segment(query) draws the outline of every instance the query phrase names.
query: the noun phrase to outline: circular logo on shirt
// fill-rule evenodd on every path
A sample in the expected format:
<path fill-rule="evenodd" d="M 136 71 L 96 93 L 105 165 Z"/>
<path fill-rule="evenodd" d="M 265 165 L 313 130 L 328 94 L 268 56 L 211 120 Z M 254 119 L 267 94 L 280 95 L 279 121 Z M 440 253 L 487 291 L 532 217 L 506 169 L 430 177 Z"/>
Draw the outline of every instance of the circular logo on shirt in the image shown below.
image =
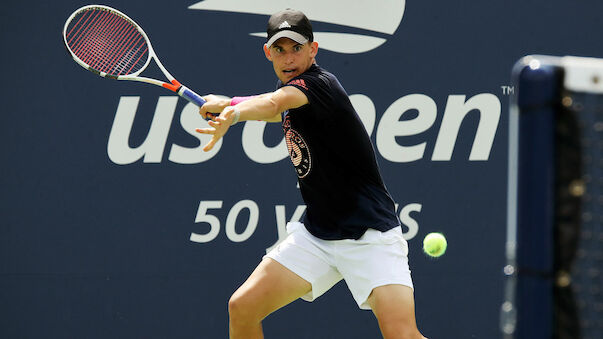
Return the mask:
<path fill-rule="evenodd" d="M 305 141 L 298 132 L 292 129 L 287 129 L 285 136 L 287 146 L 291 160 L 296 170 L 296 172 L 299 178 L 303 178 L 308 175 L 311 169 L 311 159 L 309 150 L 307 145 Z"/>

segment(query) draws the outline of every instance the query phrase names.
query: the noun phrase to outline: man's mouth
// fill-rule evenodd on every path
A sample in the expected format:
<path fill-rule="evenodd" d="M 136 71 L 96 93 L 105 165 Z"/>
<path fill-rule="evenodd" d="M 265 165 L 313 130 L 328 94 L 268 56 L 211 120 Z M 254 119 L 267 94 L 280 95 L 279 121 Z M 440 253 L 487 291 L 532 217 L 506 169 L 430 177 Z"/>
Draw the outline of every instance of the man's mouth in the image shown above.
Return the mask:
<path fill-rule="evenodd" d="M 284 72 L 283 73 L 287 74 L 291 74 L 295 72 L 296 69 L 286 69 L 282 71 Z"/>

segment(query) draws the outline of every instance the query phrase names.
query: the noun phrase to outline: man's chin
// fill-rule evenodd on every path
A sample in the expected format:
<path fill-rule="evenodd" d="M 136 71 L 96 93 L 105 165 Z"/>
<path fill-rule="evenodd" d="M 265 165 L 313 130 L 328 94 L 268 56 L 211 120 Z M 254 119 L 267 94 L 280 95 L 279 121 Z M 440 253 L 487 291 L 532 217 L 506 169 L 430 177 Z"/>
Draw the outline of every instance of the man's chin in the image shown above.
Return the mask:
<path fill-rule="evenodd" d="M 290 74 L 282 74 L 280 78 L 281 82 L 286 83 L 288 82 L 295 77 L 294 75 Z"/>

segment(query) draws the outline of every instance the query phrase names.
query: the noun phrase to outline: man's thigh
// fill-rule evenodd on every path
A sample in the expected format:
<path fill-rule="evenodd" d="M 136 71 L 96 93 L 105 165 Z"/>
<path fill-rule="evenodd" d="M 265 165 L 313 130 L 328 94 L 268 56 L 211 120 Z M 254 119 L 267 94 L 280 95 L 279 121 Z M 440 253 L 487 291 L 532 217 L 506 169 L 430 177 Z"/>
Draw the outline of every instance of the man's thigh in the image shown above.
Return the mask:
<path fill-rule="evenodd" d="M 237 307 L 247 308 L 252 312 L 258 314 L 262 318 L 308 293 L 311 289 L 310 283 L 291 271 L 281 264 L 270 258 L 265 258 L 256 268 L 249 277 L 235 292 L 231 298 L 231 303 L 236 303 Z"/>
<path fill-rule="evenodd" d="M 270 251 L 265 257 L 271 258 L 299 276 L 311 284 L 311 290 L 306 294 L 302 296 L 302 299 L 310 302 L 319 297 L 342 279 L 342 274 L 333 266 L 333 252 L 336 245 L 337 241 L 327 241 L 316 238 L 307 231 L 303 224 L 296 222 L 290 222 L 287 226 L 288 237 L 275 248 Z"/>
<path fill-rule="evenodd" d="M 416 327 L 414 295 L 413 289 L 407 286 L 395 284 L 377 287 L 373 290 L 368 299 L 368 302 L 379 321 L 391 321 L 400 322 L 412 328 Z"/>

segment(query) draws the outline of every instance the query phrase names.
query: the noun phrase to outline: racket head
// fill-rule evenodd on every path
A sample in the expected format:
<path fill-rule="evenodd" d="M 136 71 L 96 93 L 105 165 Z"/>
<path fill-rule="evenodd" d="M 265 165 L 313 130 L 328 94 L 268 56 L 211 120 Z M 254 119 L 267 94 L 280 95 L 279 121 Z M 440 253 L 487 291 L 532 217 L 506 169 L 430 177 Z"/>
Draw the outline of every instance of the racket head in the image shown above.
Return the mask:
<path fill-rule="evenodd" d="M 64 44 L 74 60 L 83 67 L 100 76 L 116 79 L 120 79 L 137 76 L 147 67 L 155 53 L 146 34 L 139 25 L 125 14 L 113 8 L 102 5 L 86 5 L 74 11 L 65 23 L 63 31 Z"/>

